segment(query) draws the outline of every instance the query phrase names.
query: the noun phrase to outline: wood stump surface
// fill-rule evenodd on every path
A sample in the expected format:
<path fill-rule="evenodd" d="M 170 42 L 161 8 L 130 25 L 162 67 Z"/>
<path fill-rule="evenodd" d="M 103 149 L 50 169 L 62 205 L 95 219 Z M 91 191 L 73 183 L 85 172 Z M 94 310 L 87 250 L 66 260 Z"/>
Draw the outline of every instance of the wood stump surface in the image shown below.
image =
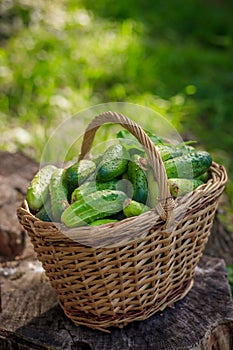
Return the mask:
<path fill-rule="evenodd" d="M 1 152 L 0 150 L 0 260 L 11 259 L 22 253 L 25 243 L 25 235 L 23 230 L 18 221 L 16 214 L 16 210 L 21 204 L 23 199 L 25 198 L 26 190 L 30 180 L 38 169 L 38 165 L 35 161 L 20 153 L 15 153 Z"/>
<path fill-rule="evenodd" d="M 133 322 L 122 329 L 112 328 L 110 334 L 93 330 L 83 326 L 76 327 L 64 314 L 58 304 L 56 293 L 45 276 L 40 264 L 36 259 L 31 257 L 5 266 L 5 276 L 0 279 L 2 286 L 2 312 L 0 316 L 0 349 L 50 349 L 69 350 L 73 349 L 94 350 L 178 350 L 190 349 L 195 350 L 232 350 L 233 318 L 233 305 L 230 291 L 226 276 L 224 260 L 204 256 L 201 260 L 197 268 L 193 287 L 184 299 L 175 303 L 174 308 L 168 308 L 160 314 L 158 313 L 143 322 Z"/>

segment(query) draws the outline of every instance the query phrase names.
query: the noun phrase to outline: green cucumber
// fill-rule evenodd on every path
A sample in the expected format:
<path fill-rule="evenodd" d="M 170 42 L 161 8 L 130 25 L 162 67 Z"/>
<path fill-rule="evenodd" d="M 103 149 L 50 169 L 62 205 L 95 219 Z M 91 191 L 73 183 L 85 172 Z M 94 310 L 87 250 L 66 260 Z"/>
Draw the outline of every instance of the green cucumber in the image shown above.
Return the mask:
<path fill-rule="evenodd" d="M 74 190 L 76 188 L 89 179 L 90 181 L 90 178 L 94 173 L 96 169 L 96 165 L 93 161 L 86 159 L 84 159 L 77 162 L 67 168 L 64 169 L 63 175 L 62 177 L 64 184 L 67 188 L 70 196 L 71 194 Z"/>
<path fill-rule="evenodd" d="M 204 151 L 196 151 L 198 152 L 193 152 L 165 161 L 164 164 L 168 178 L 195 178 L 206 172 L 210 167 L 212 163 L 212 159 L 209 153 Z"/>
<path fill-rule="evenodd" d="M 96 166 L 96 168 L 102 159 L 102 155 L 97 155 L 99 156 L 95 156 L 95 157 L 91 159 L 95 164 Z"/>
<path fill-rule="evenodd" d="M 123 212 L 123 207 L 122 210 L 118 212 L 117 213 L 110 216 L 110 218 L 118 221 L 124 220 L 126 217 Z"/>
<path fill-rule="evenodd" d="M 156 206 L 157 200 L 159 196 L 159 189 L 158 184 L 155 178 L 153 169 L 151 168 L 150 168 L 147 174 L 148 190 L 148 196 L 147 205 L 152 208 L 153 208 Z"/>
<path fill-rule="evenodd" d="M 117 134 L 117 138 L 122 139 L 127 139 L 131 140 L 139 145 L 140 145 L 140 144 L 134 135 L 131 134 L 128 130 L 124 129 L 122 130 L 120 130 Z"/>
<path fill-rule="evenodd" d="M 121 143 L 126 150 L 128 151 L 130 156 L 134 155 L 135 154 L 145 155 L 145 151 L 143 147 L 136 138 L 136 137 L 132 135 L 129 131 L 125 130 L 122 130 L 117 133 L 117 139 L 118 137 L 121 141 Z"/>
<path fill-rule="evenodd" d="M 55 170 L 55 171 L 52 175 L 49 186 L 49 190 L 51 201 L 52 216 L 54 221 L 60 222 L 61 216 L 63 212 L 69 205 L 67 197 L 68 191 L 66 186 L 64 185 L 63 180 L 63 174 L 64 170 L 59 168 L 60 169 Z"/>
<path fill-rule="evenodd" d="M 197 177 L 197 179 L 201 180 L 202 181 L 205 183 L 208 183 L 206 182 L 210 179 L 210 175 L 209 171 L 206 171 L 206 172 Z"/>
<path fill-rule="evenodd" d="M 156 148 L 160 154 L 161 157 L 164 162 L 170 159 L 171 159 L 190 153 L 195 152 L 195 151 L 194 147 L 188 145 L 182 144 L 175 146 L 171 144 L 172 145 L 165 144 L 167 145 L 163 145 L 159 144 L 160 145 L 156 145 Z"/>
<path fill-rule="evenodd" d="M 171 195 L 176 198 L 176 197 L 185 195 L 186 194 L 193 191 L 194 190 L 198 187 L 204 183 L 200 180 L 196 179 L 170 178 L 172 179 L 168 179 L 168 181 L 170 188 Z"/>
<path fill-rule="evenodd" d="M 29 207 L 32 210 L 39 210 L 43 205 L 45 201 L 49 191 L 49 183 L 52 175 L 57 168 L 53 165 L 47 165 L 39 170 L 34 177 L 31 182 L 27 190 L 26 197 Z"/>
<path fill-rule="evenodd" d="M 142 203 L 136 202 L 138 201 L 130 200 L 131 199 L 125 201 L 125 202 L 123 211 L 126 217 L 138 216 L 139 215 L 146 212 L 151 210 L 151 208 L 147 206 Z"/>
<path fill-rule="evenodd" d="M 125 149 L 121 144 L 118 144 L 110 146 L 103 155 L 103 157 L 99 164 L 97 168 L 96 175 L 96 180 L 99 182 L 104 182 L 109 181 L 123 174 L 127 169 L 128 161 L 129 157 L 128 153 Z"/>
<path fill-rule="evenodd" d="M 136 145 L 141 146 L 141 145 L 138 140 L 137 140 L 135 136 L 132 135 L 129 131 L 124 129 L 125 130 L 120 130 L 117 134 L 117 138 L 132 140 L 135 144 Z M 144 131 L 148 136 L 154 144 L 162 144 L 166 141 L 161 137 L 159 137 L 144 129 Z"/>
<path fill-rule="evenodd" d="M 36 214 L 35 216 L 39 219 L 43 221 L 49 222 L 53 221 L 51 219 L 51 215 L 48 211 L 47 207 L 43 205 L 40 209 Z"/>
<path fill-rule="evenodd" d="M 115 179 L 105 182 L 96 182 L 94 181 L 86 182 L 74 190 L 71 197 L 71 203 L 75 202 L 77 200 L 81 197 L 86 196 L 91 193 L 102 190 L 119 190 L 125 192 L 126 190 L 126 183 L 127 181 L 123 179 L 122 180 Z"/>
<path fill-rule="evenodd" d="M 92 193 L 85 197 L 85 202 L 83 198 L 71 204 L 63 213 L 61 219 L 64 224 L 69 227 L 84 226 L 82 225 L 88 224 L 98 219 L 104 218 L 122 211 L 124 202 L 127 198 L 127 196 L 124 192 L 120 191 L 112 190 L 103 190 Z"/>
<path fill-rule="evenodd" d="M 191 153 L 196 151 L 194 147 L 190 145 L 186 144 L 188 143 L 183 144 L 184 143 L 177 145 L 177 148 L 180 148 L 183 152 L 183 154 L 187 153 Z"/>
<path fill-rule="evenodd" d="M 158 151 L 163 161 L 177 157 L 182 155 L 183 153 L 182 149 L 180 148 L 173 147 L 169 146 L 161 145 L 157 145 L 156 148 Z"/>
<path fill-rule="evenodd" d="M 131 183 L 133 188 L 133 197 L 132 197 L 134 200 L 145 204 L 147 200 L 148 194 L 148 184 L 146 175 L 140 164 L 141 164 L 143 159 L 145 158 L 142 158 L 138 155 L 134 155 L 128 165 L 128 169 L 127 176 L 128 174 L 128 179 Z"/>
<path fill-rule="evenodd" d="M 48 193 L 46 200 L 43 205 L 40 209 L 35 215 L 38 218 L 43 221 L 45 221 L 49 222 L 53 221 L 52 215 L 51 202 L 50 193 Z"/>
<path fill-rule="evenodd" d="M 90 226 L 99 226 L 105 224 L 117 222 L 119 221 L 115 219 L 99 219 L 97 220 L 96 220 L 90 223 Z"/>
<path fill-rule="evenodd" d="M 160 137 L 151 133 L 151 132 L 144 130 L 151 140 L 155 145 L 165 144 L 166 142 L 166 140 L 162 137 Z"/>

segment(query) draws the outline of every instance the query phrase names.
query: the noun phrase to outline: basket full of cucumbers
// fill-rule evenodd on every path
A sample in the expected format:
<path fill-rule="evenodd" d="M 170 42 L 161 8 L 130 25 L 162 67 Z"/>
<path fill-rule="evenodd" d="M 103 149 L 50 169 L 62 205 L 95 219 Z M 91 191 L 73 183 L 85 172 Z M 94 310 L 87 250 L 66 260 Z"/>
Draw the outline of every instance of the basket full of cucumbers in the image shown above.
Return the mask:
<path fill-rule="evenodd" d="M 228 180 L 224 167 L 214 162 L 208 152 L 196 149 L 191 143 L 173 144 L 168 140 L 145 131 L 134 121 L 121 114 L 114 112 L 106 112 L 96 116 L 86 129 L 79 158 L 75 162 L 61 168 L 54 165 L 47 165 L 41 168 L 30 183 L 24 203 L 17 211 L 19 221 L 28 233 L 52 285 L 56 289 L 61 306 L 68 317 L 77 325 L 83 324 L 91 328 L 107 331 L 110 326 L 122 327 L 133 321 L 142 320 L 172 304 L 186 295 L 192 286 L 194 271 L 205 247 L 220 197 Z M 95 135 L 99 127 L 106 123 L 117 123 L 123 128 L 117 133 L 115 141 L 96 157 L 91 156 L 91 149 Z"/>

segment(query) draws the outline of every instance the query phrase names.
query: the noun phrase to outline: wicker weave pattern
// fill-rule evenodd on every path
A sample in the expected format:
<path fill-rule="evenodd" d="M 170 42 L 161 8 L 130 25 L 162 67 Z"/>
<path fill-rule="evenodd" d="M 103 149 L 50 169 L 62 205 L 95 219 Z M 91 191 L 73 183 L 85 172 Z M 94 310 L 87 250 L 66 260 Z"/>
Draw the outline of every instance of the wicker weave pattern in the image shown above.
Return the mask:
<path fill-rule="evenodd" d="M 25 201 L 24 207 L 18 209 L 18 219 L 27 231 L 32 241 L 35 250 L 51 282 L 52 286 L 56 289 L 61 306 L 68 317 L 77 325 L 83 324 L 93 328 L 106 331 L 108 327 L 113 326 L 122 327 L 135 320 L 142 320 L 163 309 L 185 296 L 191 287 L 195 268 L 202 254 L 209 236 L 219 198 L 223 191 L 227 178 L 225 169 L 214 162 L 211 169 L 212 177 L 207 184 L 203 185 L 193 192 L 172 202 L 173 210 L 168 211 L 169 206 L 163 205 L 163 210 L 152 210 L 140 216 L 127 219 L 120 222 L 106 225 L 102 227 L 86 227 L 74 229 L 68 229 L 53 223 L 46 223 L 39 220 L 31 214 Z M 169 195 L 167 187 L 163 184 L 160 189 Z M 95 237 L 96 246 L 90 246 L 92 237 Z M 87 149 L 82 149 L 81 156 L 86 153 Z M 161 218 L 161 213 L 166 215 L 167 219 Z M 92 145 L 90 139 L 88 145 Z M 107 245 L 102 247 L 106 241 Z"/>

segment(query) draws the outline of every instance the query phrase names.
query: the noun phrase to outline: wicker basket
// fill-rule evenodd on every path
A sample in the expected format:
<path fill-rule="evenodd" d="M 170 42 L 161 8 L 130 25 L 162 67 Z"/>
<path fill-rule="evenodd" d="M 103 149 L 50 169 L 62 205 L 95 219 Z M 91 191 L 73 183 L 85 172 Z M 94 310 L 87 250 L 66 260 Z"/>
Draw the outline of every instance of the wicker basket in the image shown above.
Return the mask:
<path fill-rule="evenodd" d="M 28 233 L 38 257 L 41 262 L 52 285 L 56 290 L 60 304 L 67 316 L 77 325 L 85 325 L 92 328 L 107 331 L 110 326 L 122 327 L 135 320 L 144 320 L 156 312 L 164 309 L 185 296 L 192 286 L 195 268 L 205 248 L 213 221 L 219 198 L 223 191 L 227 180 L 227 176 L 224 167 L 213 162 L 211 169 L 211 179 L 191 193 L 173 200 L 170 194 L 165 168 L 159 154 L 153 144 L 140 126 L 123 115 L 113 112 L 106 112 L 95 117 L 86 130 L 79 159 L 81 159 L 90 151 L 96 131 L 104 123 L 118 123 L 131 132 L 144 147 L 158 183 L 160 194 L 156 208 L 139 216 L 130 218 L 117 222 L 96 227 L 86 226 L 78 228 L 68 229 L 57 223 L 43 222 L 30 213 L 26 200 L 17 213 L 19 221 Z"/>

